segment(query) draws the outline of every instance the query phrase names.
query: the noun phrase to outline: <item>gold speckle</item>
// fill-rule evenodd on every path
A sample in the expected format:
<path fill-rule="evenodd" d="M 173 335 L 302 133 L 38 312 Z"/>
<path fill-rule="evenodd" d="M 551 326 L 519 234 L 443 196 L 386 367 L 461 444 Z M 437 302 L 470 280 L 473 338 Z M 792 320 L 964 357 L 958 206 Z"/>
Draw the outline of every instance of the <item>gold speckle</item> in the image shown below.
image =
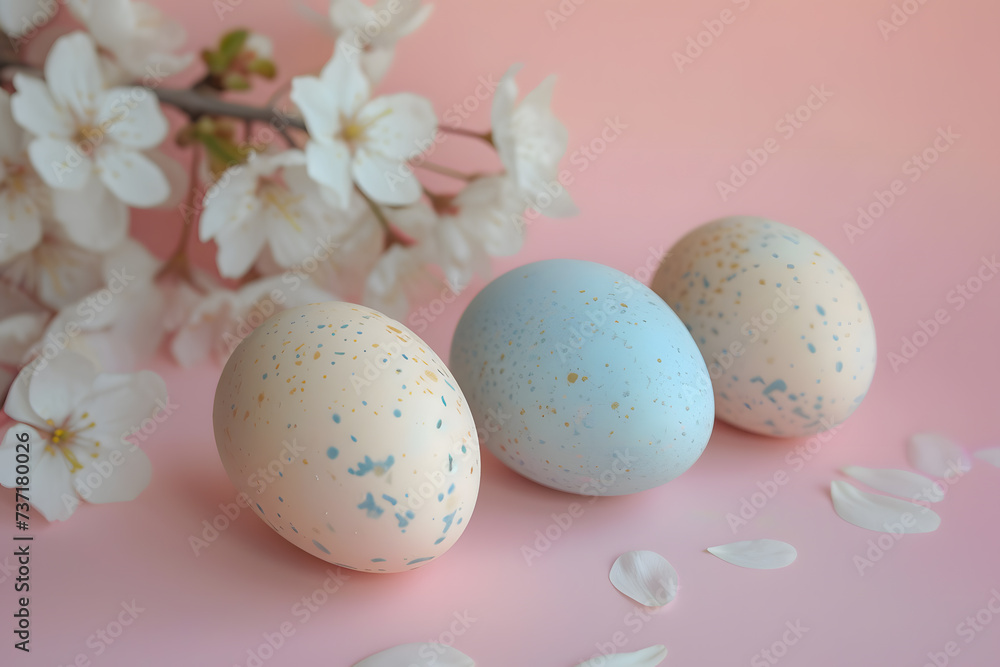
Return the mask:
<path fill-rule="evenodd" d="M 616 410 L 619 408 L 620 404 L 620 403 L 616 401 L 611 404 L 611 408 Z"/>
<path fill-rule="evenodd" d="M 760 279 L 759 282 L 760 285 L 765 285 L 766 283 L 764 279 Z"/>
<path fill-rule="evenodd" d="M 319 351 L 316 351 L 313 356 L 314 360 L 320 358 L 321 354 Z"/>
<path fill-rule="evenodd" d="M 576 382 L 578 378 L 578 374 L 576 373 L 569 373 L 566 378 L 568 382 L 568 383 L 572 384 Z"/>

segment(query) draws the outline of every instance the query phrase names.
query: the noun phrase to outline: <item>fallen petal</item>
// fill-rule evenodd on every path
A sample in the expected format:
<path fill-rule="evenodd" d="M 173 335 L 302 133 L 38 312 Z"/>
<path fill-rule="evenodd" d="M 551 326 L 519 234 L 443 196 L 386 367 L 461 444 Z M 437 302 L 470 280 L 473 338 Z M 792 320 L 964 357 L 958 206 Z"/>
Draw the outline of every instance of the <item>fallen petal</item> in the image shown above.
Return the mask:
<path fill-rule="evenodd" d="M 596 657 L 577 665 L 577 667 L 653 667 L 660 664 L 665 658 L 668 650 L 662 645 L 655 645 L 635 652 L 627 653 L 617 653 Z"/>
<path fill-rule="evenodd" d="M 983 449 L 975 451 L 974 456 L 979 459 L 988 462 L 995 466 L 1000 467 L 1000 447 Z"/>
<path fill-rule="evenodd" d="M 673 566 L 661 555 L 651 551 L 632 551 L 622 554 L 613 564 L 609 577 L 612 584 L 623 594 L 646 606 L 657 607 L 668 604 L 676 595 L 678 583 L 678 575 Z"/>
<path fill-rule="evenodd" d="M 710 553 L 727 562 L 742 567 L 756 569 L 776 569 L 785 567 L 794 562 L 797 556 L 797 550 L 791 545 L 782 541 L 771 539 L 759 539 L 738 542 L 707 548 Z"/>
<path fill-rule="evenodd" d="M 831 483 L 831 494 L 835 511 L 844 520 L 859 527 L 874 531 L 896 533 L 922 533 L 935 531 L 940 526 L 940 516 L 928 508 L 906 501 L 888 496 L 863 492 L 846 482 L 838 480 Z"/>
<path fill-rule="evenodd" d="M 922 500 L 930 502 L 939 502 L 945 497 L 941 486 L 925 476 L 909 471 L 894 469 L 877 469 L 858 466 L 850 466 L 842 469 L 845 474 L 878 491 L 913 500 Z"/>
<path fill-rule="evenodd" d="M 913 435 L 910 440 L 907 451 L 908 458 L 911 465 L 918 470 L 933 477 L 940 478 L 950 474 L 961 474 L 971 469 L 971 462 L 965 451 L 950 439 L 942 435 L 933 433 L 919 433 Z"/>
<path fill-rule="evenodd" d="M 352 667 L 432 667 L 474 667 L 475 662 L 470 658 L 453 647 L 430 642 L 399 645 L 370 656 L 357 663 Z"/>

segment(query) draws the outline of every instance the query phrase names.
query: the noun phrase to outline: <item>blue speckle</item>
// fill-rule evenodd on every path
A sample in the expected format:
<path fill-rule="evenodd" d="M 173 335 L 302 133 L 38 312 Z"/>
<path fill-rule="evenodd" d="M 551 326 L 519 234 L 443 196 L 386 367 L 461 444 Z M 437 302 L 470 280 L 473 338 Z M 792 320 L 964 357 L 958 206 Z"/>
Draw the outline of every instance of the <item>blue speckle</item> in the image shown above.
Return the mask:
<path fill-rule="evenodd" d="M 442 532 L 446 533 L 450 527 L 452 523 L 457 512 L 457 510 L 442 518 L 445 526 Z"/>
<path fill-rule="evenodd" d="M 445 400 L 444 396 L 441 396 L 441 400 L 443 404 L 443 405 L 447 406 L 446 400 Z"/>
<path fill-rule="evenodd" d="M 408 525 L 409 521 L 404 515 L 400 513 L 396 513 L 395 516 L 398 521 L 398 527 L 403 528 Z"/>
<path fill-rule="evenodd" d="M 393 497 L 388 495 L 389 494 L 382 494 L 382 498 L 388 502 L 392 505 L 396 505 L 398 501 Z"/>
<path fill-rule="evenodd" d="M 794 268 L 794 264 L 790 264 L 790 263 L 786 265 L 787 268 L 792 269 Z"/>
<path fill-rule="evenodd" d="M 279 496 L 278 497 L 278 498 L 280 502 L 284 502 L 283 497 Z"/>
<path fill-rule="evenodd" d="M 391 454 L 383 461 L 380 462 L 372 460 L 369 456 L 365 455 L 364 461 L 357 463 L 357 469 L 349 468 L 348 471 L 351 475 L 362 476 L 370 472 L 374 471 L 377 476 L 380 476 L 389 470 L 394 463 L 394 458 Z"/>
<path fill-rule="evenodd" d="M 401 417 L 401 412 L 399 409 L 395 409 L 393 412 L 394 417 L 398 417 L 397 418 Z"/>
<path fill-rule="evenodd" d="M 411 565 L 422 562 L 428 561 L 434 558 L 435 557 L 422 557 L 420 558 L 414 559 L 406 563 L 407 565 Z"/>
<path fill-rule="evenodd" d="M 435 540 L 434 544 L 437 545 L 444 541 L 445 537 L 446 536 L 442 536 Z"/>
<path fill-rule="evenodd" d="M 332 415 L 332 418 L 334 422 L 339 424 L 341 422 L 341 418 L 340 415 L 336 413 Z"/>
<path fill-rule="evenodd" d="M 819 305 L 817 305 L 816 308 L 817 312 L 822 316 L 825 316 L 825 310 Z"/>
<path fill-rule="evenodd" d="M 444 498 L 444 494 L 439 492 L 438 497 L 439 502 L 443 500 Z"/>
<path fill-rule="evenodd" d="M 357 506 L 358 509 L 365 509 L 369 518 L 378 518 L 384 512 L 383 508 L 376 505 L 372 493 L 368 492 L 364 501 Z"/>
<path fill-rule="evenodd" d="M 372 557 L 371 562 L 384 562 L 387 560 L 383 558 L 373 558 Z"/>
<path fill-rule="evenodd" d="M 258 502 L 256 505 L 261 514 L 265 514 L 264 510 L 263 509 Z"/>
<path fill-rule="evenodd" d="M 442 420 L 439 419 L 437 422 L 436 428 L 440 429 L 442 425 Z"/>
<path fill-rule="evenodd" d="M 838 372 L 838 373 L 842 371 L 843 366 L 842 362 L 838 361 L 836 364 L 836 372 Z"/>
<path fill-rule="evenodd" d="M 332 459 L 336 459 L 339 454 L 339 450 L 335 447 L 331 446 L 327 450 L 326 455 L 327 453 L 328 458 Z"/>
<path fill-rule="evenodd" d="M 329 555 L 330 553 L 327 548 L 320 543 L 314 539 L 312 541 L 315 546 L 321 551 L 326 554 Z"/>
<path fill-rule="evenodd" d="M 268 375 L 269 374 L 265 373 L 262 375 L 262 379 L 265 380 L 267 379 Z"/>
<path fill-rule="evenodd" d="M 447 492 L 449 495 L 454 492 L 455 488 L 455 484 L 453 483 L 452 483 L 449 488 Z"/>
<path fill-rule="evenodd" d="M 703 285 L 705 288 L 709 288 L 710 286 L 710 284 L 707 278 L 708 277 L 703 277 Z"/>
<path fill-rule="evenodd" d="M 815 353 L 817 351 L 816 350 L 815 346 L 811 343 L 809 343 L 808 345 L 807 343 L 807 347 L 811 353 Z"/>

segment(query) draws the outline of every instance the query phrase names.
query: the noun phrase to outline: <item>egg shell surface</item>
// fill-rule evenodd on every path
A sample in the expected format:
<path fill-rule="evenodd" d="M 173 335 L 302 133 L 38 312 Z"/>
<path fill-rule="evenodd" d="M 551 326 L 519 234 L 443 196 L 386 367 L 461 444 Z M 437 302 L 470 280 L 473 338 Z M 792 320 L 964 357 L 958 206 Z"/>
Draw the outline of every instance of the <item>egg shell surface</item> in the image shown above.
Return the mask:
<path fill-rule="evenodd" d="M 739 216 L 712 221 L 689 232 L 670 249 L 653 280 L 652 287 L 681 318 L 701 350 L 713 380 L 718 417 L 745 430 L 767 435 L 799 437 L 830 429 L 847 418 L 864 399 L 874 376 L 876 357 L 875 327 L 862 291 L 845 266 L 816 239 L 792 227 L 759 217 Z"/>
<path fill-rule="evenodd" d="M 515 472 L 548 487 L 584 495 L 623 495 L 656 487 L 683 473 L 700 457 L 712 432 L 714 413 L 711 382 L 699 350 L 676 315 L 647 286 L 611 267 L 579 260 L 555 259 L 536 262 L 513 270 L 492 281 L 470 303 L 457 326 L 450 354 L 451 367 L 466 394 L 480 430 L 480 442 Z"/>
<path fill-rule="evenodd" d="M 476 503 L 480 479 L 480 460 L 474 420 L 459 386 L 438 355 L 404 325 L 372 309 L 350 303 L 332 302 L 287 309 L 265 321 L 238 345 L 225 366 L 217 388 L 213 414 L 216 442 L 221 460 L 235 487 L 248 496 L 251 509 L 284 538 L 312 555 L 339 566 L 371 572 L 395 572 L 414 569 L 446 552 L 464 531 Z"/>

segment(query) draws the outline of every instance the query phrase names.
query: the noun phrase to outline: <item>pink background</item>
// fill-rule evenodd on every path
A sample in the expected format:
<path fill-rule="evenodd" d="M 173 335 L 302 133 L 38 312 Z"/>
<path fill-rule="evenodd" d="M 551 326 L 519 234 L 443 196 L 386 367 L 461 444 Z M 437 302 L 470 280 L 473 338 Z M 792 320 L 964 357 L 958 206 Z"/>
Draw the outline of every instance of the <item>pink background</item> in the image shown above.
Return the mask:
<path fill-rule="evenodd" d="M 150 487 L 133 503 L 83 508 L 64 525 L 34 520 L 32 587 L 33 640 L 30 660 L 12 650 L 13 637 L 4 629 L 0 664 L 67 665 L 81 653 L 95 665 L 247 665 L 247 653 L 288 620 L 296 631 L 265 665 L 347 665 L 392 644 L 433 640 L 453 643 L 484 666 L 574 666 L 617 638 L 627 652 L 662 642 L 670 650 L 665 665 L 769 664 L 753 656 L 782 637 L 787 621 L 809 628 L 781 662 L 790 665 L 922 665 L 953 640 L 961 651 L 948 663 L 965 667 L 995 665 L 1000 654 L 1000 617 L 965 641 L 956 628 L 1000 591 L 996 510 L 1000 505 L 1000 471 L 979 460 L 936 508 L 944 520 L 937 533 L 905 536 L 860 576 L 853 563 L 880 535 L 851 526 L 833 514 L 828 485 L 841 466 L 906 467 L 904 444 L 914 431 L 938 430 L 973 448 L 1000 445 L 996 424 L 1000 279 L 991 280 L 959 311 L 946 296 L 1000 249 L 1000 227 L 996 222 L 1000 102 L 997 82 L 999 5 L 989 1 L 927 2 L 886 41 L 876 23 L 892 13 L 892 0 L 701 2 L 562 0 L 576 11 L 552 30 L 545 12 L 558 10 L 559 0 L 439 1 L 428 25 L 404 42 L 382 91 L 412 90 L 431 98 L 440 113 L 474 92 L 480 76 L 499 77 L 512 62 L 524 62 L 522 92 L 557 72 L 555 108 L 570 130 L 570 154 L 599 135 L 609 116 L 628 126 L 584 172 L 567 157 L 580 217 L 532 225 L 523 253 L 494 263 L 495 273 L 546 256 L 596 260 L 643 278 L 661 253 L 693 226 L 721 215 L 749 212 L 783 221 L 816 236 L 848 266 L 866 294 L 879 335 L 879 368 L 866 402 L 801 471 L 794 471 L 784 456 L 805 441 L 766 439 L 719 424 L 704 455 L 689 472 L 664 487 L 630 497 L 582 500 L 584 512 L 529 566 L 520 552 L 579 498 L 543 488 L 517 476 L 486 453 L 479 505 L 463 539 L 440 560 L 408 574 L 378 576 L 355 573 L 304 624 L 291 607 L 323 585 L 328 566 L 291 546 L 247 511 L 196 557 L 188 541 L 236 495 L 217 457 L 211 430 L 211 399 L 219 367 L 183 371 L 164 359 L 157 364 L 179 409 L 145 444 L 156 470 Z M 209 1 L 157 2 L 188 26 L 190 47 L 202 48 L 224 30 L 246 25 L 272 35 L 284 75 L 319 68 L 330 47 L 286 2 L 244 1 L 219 20 Z M 652 549 L 666 556 L 680 573 L 680 595 L 668 607 L 648 616 L 610 586 L 606 574 L 620 552 Z M 708 546 L 761 536 L 789 541 L 799 549 L 799 560 L 784 571 L 753 571 L 730 566 L 703 551 Z M 722 202 L 715 183 L 771 136 L 781 147 L 738 192 Z M 791 479 L 735 537 L 724 518 L 781 469 Z M 941 307 L 951 319 L 913 359 L 894 373 L 886 357 Z M 844 226 L 898 177 L 907 191 L 862 235 L 849 241 Z M 681 73 L 671 56 L 726 8 L 736 19 Z M 164 253 L 180 231 L 177 212 L 136 215 L 136 232 Z M 914 183 L 901 165 L 949 126 L 961 137 Z M 812 86 L 825 86 L 833 95 L 791 138 L 776 133 L 775 122 L 805 102 Z M 86 642 L 132 599 L 145 610 L 102 655 Z M 479 282 L 445 310 L 423 336 L 445 359 L 454 325 Z M 483 148 L 452 137 L 439 153 L 438 161 L 473 169 L 496 166 Z M 3 624 L 8 629 L 13 599 L 11 576 L 0 570 Z M 4 545 L 13 522 L 13 495 L 0 495 Z M 484 104 L 463 127 L 487 129 L 489 112 Z"/>

